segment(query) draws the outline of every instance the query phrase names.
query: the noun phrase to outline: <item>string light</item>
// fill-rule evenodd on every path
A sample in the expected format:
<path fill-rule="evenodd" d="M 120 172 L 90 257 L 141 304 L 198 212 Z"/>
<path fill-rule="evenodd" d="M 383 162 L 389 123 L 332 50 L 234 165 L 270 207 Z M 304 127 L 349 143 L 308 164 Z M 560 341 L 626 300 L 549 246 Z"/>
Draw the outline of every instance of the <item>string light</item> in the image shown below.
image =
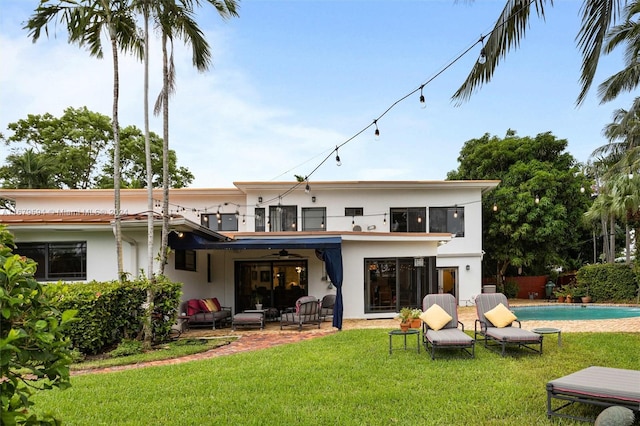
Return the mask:
<path fill-rule="evenodd" d="M 493 207 L 493 211 L 496 212 L 498 211 L 498 207 L 496 203 L 494 201 Z"/>
<path fill-rule="evenodd" d="M 486 53 L 484 45 L 484 36 L 481 36 L 479 40 L 480 43 L 482 43 L 482 47 L 481 48 L 479 57 L 477 62 L 482 65 L 484 65 L 486 62 Z"/>
<path fill-rule="evenodd" d="M 540 200 L 539 195 L 538 197 L 537 193 L 534 200 L 535 204 L 539 204 Z"/>
<path fill-rule="evenodd" d="M 307 193 L 307 195 L 310 191 L 310 184 L 309 186 L 308 180 L 306 180 L 305 193 Z"/>
<path fill-rule="evenodd" d="M 336 158 L 335 156 L 336 164 L 337 166 L 341 166 L 342 164 L 338 151 L 338 147 L 336 145 L 335 153 L 336 151 Z"/>
<path fill-rule="evenodd" d="M 457 206 L 456 204 L 455 210 L 453 216 L 454 218 L 458 218 L 458 211 Z"/>
<path fill-rule="evenodd" d="M 423 93 L 424 84 L 420 86 L 420 95 L 419 100 L 421 109 L 425 109 L 426 107 L 426 102 Z"/>
<path fill-rule="evenodd" d="M 376 141 L 380 140 L 380 132 L 377 124 L 377 120 L 376 118 L 373 122 L 374 126 L 375 124 L 374 138 Z"/>
<path fill-rule="evenodd" d="M 387 213 L 384 213 L 384 215 L 383 224 L 386 225 L 387 223 Z"/>

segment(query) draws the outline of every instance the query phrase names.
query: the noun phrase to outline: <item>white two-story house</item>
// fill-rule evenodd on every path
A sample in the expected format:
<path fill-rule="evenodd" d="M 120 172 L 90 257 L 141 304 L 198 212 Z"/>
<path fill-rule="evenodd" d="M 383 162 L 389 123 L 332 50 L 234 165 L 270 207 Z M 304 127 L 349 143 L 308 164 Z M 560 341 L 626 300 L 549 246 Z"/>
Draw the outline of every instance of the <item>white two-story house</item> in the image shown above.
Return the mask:
<path fill-rule="evenodd" d="M 333 182 L 236 182 L 233 188 L 211 189 L 186 188 L 170 190 L 170 244 L 172 251 L 164 273 L 171 279 L 183 283 L 183 299 L 214 297 L 237 312 L 252 308 L 256 295 L 260 295 L 264 306 L 280 309 L 293 306 L 298 297 L 309 294 L 320 298 L 329 293 L 338 293 L 344 318 L 390 318 L 404 306 L 419 307 L 425 294 L 449 292 L 463 305 L 481 292 L 482 230 L 482 195 L 498 185 L 499 181 L 339 181 Z M 15 202 L 15 213 L 0 215 L 0 220 L 15 236 L 18 252 L 39 261 L 37 277 L 40 281 L 69 281 L 114 280 L 117 275 L 113 206 L 113 190 L 19 190 L 0 190 L 0 196 Z M 121 190 L 122 234 L 125 271 L 135 276 L 147 267 L 147 191 Z M 162 194 L 158 189 L 154 194 L 155 233 L 154 240 L 154 258 L 160 249 Z"/>

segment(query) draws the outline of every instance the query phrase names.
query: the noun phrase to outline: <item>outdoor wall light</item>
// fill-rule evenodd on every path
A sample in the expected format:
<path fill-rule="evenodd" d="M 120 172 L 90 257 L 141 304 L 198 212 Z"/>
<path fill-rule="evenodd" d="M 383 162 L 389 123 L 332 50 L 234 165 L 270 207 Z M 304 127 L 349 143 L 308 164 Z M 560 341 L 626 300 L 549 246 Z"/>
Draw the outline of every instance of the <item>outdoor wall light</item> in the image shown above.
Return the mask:
<path fill-rule="evenodd" d="M 470 265 L 466 265 L 466 270 L 469 271 L 470 269 Z"/>
<path fill-rule="evenodd" d="M 258 198 L 258 202 L 261 203 L 263 202 L 263 199 L 260 195 Z"/>
<path fill-rule="evenodd" d="M 313 196 L 312 195 L 311 200 L 314 204 L 316 202 L 316 198 L 317 197 Z"/>

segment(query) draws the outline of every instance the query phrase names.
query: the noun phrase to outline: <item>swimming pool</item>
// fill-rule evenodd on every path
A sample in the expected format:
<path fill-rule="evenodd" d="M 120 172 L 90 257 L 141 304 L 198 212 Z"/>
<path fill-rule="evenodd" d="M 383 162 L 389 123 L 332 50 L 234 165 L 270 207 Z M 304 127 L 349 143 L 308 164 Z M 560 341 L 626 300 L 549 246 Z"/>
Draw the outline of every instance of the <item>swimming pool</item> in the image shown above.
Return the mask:
<path fill-rule="evenodd" d="M 615 319 L 635 317 L 640 317 L 640 307 L 600 306 L 596 305 L 574 304 L 559 304 L 561 305 L 535 306 L 511 307 L 511 309 L 520 321 L 533 320 L 585 320 L 608 319 Z"/>

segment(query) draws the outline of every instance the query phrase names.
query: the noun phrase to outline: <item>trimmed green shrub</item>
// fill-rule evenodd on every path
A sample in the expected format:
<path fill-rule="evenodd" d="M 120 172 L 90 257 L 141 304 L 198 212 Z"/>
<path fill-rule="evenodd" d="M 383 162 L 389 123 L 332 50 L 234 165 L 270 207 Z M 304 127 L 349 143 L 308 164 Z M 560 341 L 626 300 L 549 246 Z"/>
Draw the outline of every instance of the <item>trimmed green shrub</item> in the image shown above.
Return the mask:
<path fill-rule="evenodd" d="M 584 266 L 577 271 L 576 280 L 579 287 L 586 289 L 594 302 L 632 302 L 637 296 L 637 291 L 638 287 L 636 274 L 629 265 L 619 264 L 595 264 Z"/>
<path fill-rule="evenodd" d="M 58 420 L 49 415 L 35 415 L 31 410 L 33 403 L 30 399 L 36 392 L 56 388 L 65 389 L 70 386 L 69 366 L 72 361 L 69 339 L 65 337 L 64 331 L 74 319 L 76 312 L 72 310 L 61 312 L 52 305 L 43 288 L 33 277 L 37 264 L 32 260 L 12 252 L 14 247 L 13 236 L 0 225 L 0 424 L 6 425 L 25 424 L 59 424 Z"/>
<path fill-rule="evenodd" d="M 47 290 L 59 309 L 77 309 L 79 320 L 75 327 L 68 333 L 75 349 L 85 354 L 94 354 L 102 352 L 107 348 L 114 346 L 124 339 L 132 339 L 141 338 L 143 324 L 147 317 L 145 302 L 147 289 L 151 284 L 144 276 L 135 280 L 122 283 L 117 282 L 61 283 L 47 285 Z M 177 318 L 182 284 L 169 281 L 166 277 L 157 277 L 152 289 L 154 294 L 152 329 L 157 341 L 165 340 Z"/>

